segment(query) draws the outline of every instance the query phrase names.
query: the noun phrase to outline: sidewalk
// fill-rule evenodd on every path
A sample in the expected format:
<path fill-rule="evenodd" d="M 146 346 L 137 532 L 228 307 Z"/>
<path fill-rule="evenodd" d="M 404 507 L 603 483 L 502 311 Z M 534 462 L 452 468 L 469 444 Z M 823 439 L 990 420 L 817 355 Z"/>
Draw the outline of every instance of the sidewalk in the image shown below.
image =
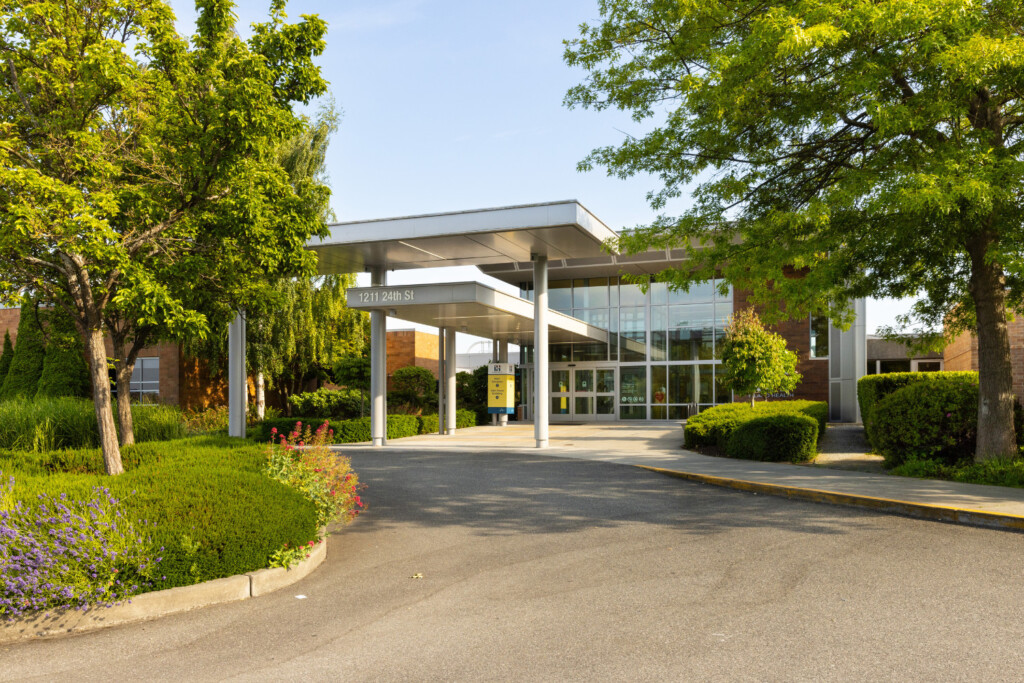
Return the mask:
<path fill-rule="evenodd" d="M 485 426 L 461 430 L 453 436 L 425 435 L 392 441 L 382 450 L 363 445 L 339 446 L 341 452 L 380 451 L 391 453 L 435 451 L 510 452 L 638 466 L 694 481 L 752 492 L 858 507 L 934 520 L 1007 529 L 1024 530 L 1024 489 L 917 479 L 841 469 L 758 462 L 705 456 L 682 449 L 682 430 L 677 425 L 615 424 L 551 425 L 551 447 L 543 451 L 533 448 L 533 427 L 529 424 L 514 424 L 504 428 Z"/>

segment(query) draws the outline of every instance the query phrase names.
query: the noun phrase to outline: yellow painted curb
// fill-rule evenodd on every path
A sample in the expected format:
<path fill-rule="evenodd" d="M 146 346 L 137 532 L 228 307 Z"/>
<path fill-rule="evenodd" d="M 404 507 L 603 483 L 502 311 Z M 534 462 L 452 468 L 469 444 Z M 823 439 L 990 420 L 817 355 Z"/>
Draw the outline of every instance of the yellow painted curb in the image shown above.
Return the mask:
<path fill-rule="evenodd" d="M 949 506 L 920 503 L 861 495 L 736 479 L 660 468 L 643 465 L 637 467 L 669 476 L 726 488 L 814 502 L 856 507 L 928 520 L 1007 530 L 1024 531 L 1024 516 L 992 512 Z"/>

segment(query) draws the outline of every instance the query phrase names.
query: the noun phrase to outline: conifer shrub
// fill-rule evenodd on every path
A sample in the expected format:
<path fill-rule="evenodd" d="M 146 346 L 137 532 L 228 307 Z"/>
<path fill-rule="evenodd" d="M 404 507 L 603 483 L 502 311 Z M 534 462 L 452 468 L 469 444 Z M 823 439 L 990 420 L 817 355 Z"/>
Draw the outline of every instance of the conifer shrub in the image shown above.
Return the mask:
<path fill-rule="evenodd" d="M 0 352 L 0 387 L 1 387 L 9 371 L 10 366 L 13 359 L 14 352 L 14 348 L 9 331 L 5 331 L 2 354 Z"/>
<path fill-rule="evenodd" d="M 14 353 L 9 370 L 0 389 L 0 401 L 31 398 L 35 396 L 42 371 L 45 354 L 45 344 L 37 313 L 37 308 L 33 306 L 22 307 Z"/>
<path fill-rule="evenodd" d="M 38 399 L 67 396 L 74 397 L 88 397 L 91 392 L 91 381 L 89 368 L 84 356 L 84 347 L 79 331 L 68 315 L 61 309 L 51 309 L 47 315 L 49 322 L 48 332 L 49 338 L 46 348 L 41 374 L 35 395 Z"/>

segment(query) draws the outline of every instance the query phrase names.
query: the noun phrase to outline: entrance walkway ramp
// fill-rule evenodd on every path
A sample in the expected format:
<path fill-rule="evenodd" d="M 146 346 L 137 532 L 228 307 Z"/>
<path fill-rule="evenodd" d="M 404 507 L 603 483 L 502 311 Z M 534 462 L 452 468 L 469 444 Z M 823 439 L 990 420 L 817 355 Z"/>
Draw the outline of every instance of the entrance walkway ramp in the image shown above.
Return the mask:
<path fill-rule="evenodd" d="M 519 452 L 532 455 L 598 461 L 639 467 L 688 480 L 750 492 L 818 502 L 852 506 L 932 520 L 1011 530 L 1024 531 L 1024 489 L 919 479 L 847 470 L 739 460 L 702 455 L 682 449 L 682 429 L 676 424 L 551 424 L 551 447 L 543 451 L 533 448 L 533 426 L 529 423 L 515 423 L 505 427 L 483 426 L 460 430 L 452 436 L 424 435 L 391 441 L 382 449 L 356 444 L 337 447 L 342 452 L 381 452 L 398 454 L 413 452 L 475 452 L 485 456 L 490 452 Z"/>

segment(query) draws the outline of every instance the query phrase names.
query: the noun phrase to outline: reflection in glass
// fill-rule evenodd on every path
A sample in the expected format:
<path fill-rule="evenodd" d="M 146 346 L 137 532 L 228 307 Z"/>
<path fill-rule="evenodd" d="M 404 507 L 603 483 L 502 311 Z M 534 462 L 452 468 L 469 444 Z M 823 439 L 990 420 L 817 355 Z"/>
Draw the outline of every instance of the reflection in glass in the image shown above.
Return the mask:
<path fill-rule="evenodd" d="M 585 369 L 576 369 L 574 372 L 574 383 L 576 392 L 594 392 L 593 374 L 593 370 Z"/>
<path fill-rule="evenodd" d="M 682 306 L 668 306 L 669 360 L 701 360 L 713 358 L 714 305 L 709 304 Z"/>
<path fill-rule="evenodd" d="M 646 376 L 647 370 L 646 366 L 624 366 L 619 368 L 620 386 L 620 404 L 624 405 L 641 404 L 646 404 Z"/>
<path fill-rule="evenodd" d="M 810 320 L 810 358 L 827 358 L 829 355 L 829 318 L 821 316 L 812 316 Z"/>
<path fill-rule="evenodd" d="M 646 294 L 640 289 L 639 285 L 628 283 L 624 281 L 620 283 L 619 290 L 620 306 L 624 307 L 629 306 L 645 306 L 647 302 Z"/>
<path fill-rule="evenodd" d="M 651 347 L 650 356 L 652 361 L 663 361 L 667 359 L 667 336 L 666 332 L 667 322 L 667 307 L 663 306 L 651 306 Z"/>
<path fill-rule="evenodd" d="M 694 404 L 698 402 L 698 398 L 696 394 L 695 373 L 696 366 L 688 365 L 671 365 L 669 369 L 668 394 L 668 402 L 675 404 Z"/>
<path fill-rule="evenodd" d="M 602 415 L 614 415 L 615 409 L 614 400 L 614 396 L 598 396 L 596 402 L 597 414 Z"/>
<path fill-rule="evenodd" d="M 723 381 L 724 373 L 722 366 L 717 366 L 715 370 L 715 403 L 728 403 L 732 402 L 732 393 L 725 385 Z"/>
<path fill-rule="evenodd" d="M 656 405 L 651 407 L 651 420 L 662 420 L 666 419 L 667 407 L 663 405 Z"/>
<path fill-rule="evenodd" d="M 594 396 L 576 396 L 574 401 L 575 415 L 590 415 L 594 413 Z"/>
<path fill-rule="evenodd" d="M 599 393 L 614 393 L 615 389 L 615 371 L 611 369 L 600 369 L 596 371 L 597 375 L 596 380 L 596 391 Z"/>
<path fill-rule="evenodd" d="M 715 310 L 716 314 L 714 329 L 714 358 L 719 360 L 721 351 L 720 346 L 725 336 L 725 329 L 728 324 L 731 313 L 732 304 L 716 304 Z"/>
<path fill-rule="evenodd" d="M 666 283 L 662 282 L 652 282 L 649 289 L 652 305 L 663 305 L 668 303 L 668 287 Z"/>
<path fill-rule="evenodd" d="M 578 308 L 586 308 L 605 307 L 609 305 L 608 278 L 574 279 L 573 300 L 573 307 Z"/>
<path fill-rule="evenodd" d="M 714 366 L 710 364 L 701 364 L 695 366 L 698 403 L 711 403 L 713 400 L 713 384 Z"/>
<path fill-rule="evenodd" d="M 653 365 L 651 368 L 650 391 L 650 402 L 653 404 L 665 404 L 667 400 L 667 385 L 666 366 L 662 365 Z"/>
<path fill-rule="evenodd" d="M 568 362 L 571 360 L 572 348 L 572 344 L 566 343 L 559 344 L 549 344 L 549 362 Z"/>
<path fill-rule="evenodd" d="M 569 393 L 569 370 L 553 370 L 551 373 L 551 393 Z"/>
<path fill-rule="evenodd" d="M 571 287 L 572 283 L 570 280 L 555 280 L 549 282 L 548 303 L 549 308 L 555 310 L 568 313 L 572 311 L 572 291 Z"/>
<path fill-rule="evenodd" d="M 715 287 L 714 282 L 710 282 L 696 283 L 691 286 L 688 292 L 670 289 L 668 293 L 668 303 L 673 304 L 709 303 L 714 300 L 714 295 Z"/>
<path fill-rule="evenodd" d="M 620 353 L 621 361 L 626 362 L 643 361 L 647 359 L 646 346 L 646 309 L 642 307 L 632 307 L 628 308 L 620 308 Z"/>
<path fill-rule="evenodd" d="M 624 405 L 620 407 L 619 416 L 621 420 L 646 420 L 646 405 Z"/>

